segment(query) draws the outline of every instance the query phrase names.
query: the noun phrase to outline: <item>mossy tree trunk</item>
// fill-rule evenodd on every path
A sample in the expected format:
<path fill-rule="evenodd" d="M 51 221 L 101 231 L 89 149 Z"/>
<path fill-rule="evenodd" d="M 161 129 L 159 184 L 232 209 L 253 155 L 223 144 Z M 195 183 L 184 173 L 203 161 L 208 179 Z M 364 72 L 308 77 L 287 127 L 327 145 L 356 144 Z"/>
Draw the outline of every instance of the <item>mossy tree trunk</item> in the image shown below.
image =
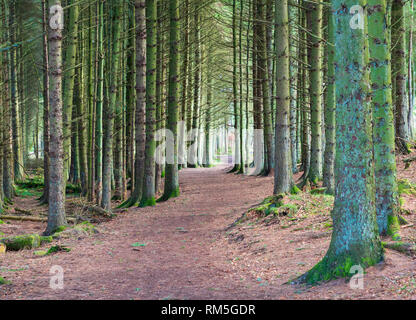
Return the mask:
<path fill-rule="evenodd" d="M 17 48 L 15 45 L 10 51 L 9 55 L 10 73 L 11 107 L 11 121 L 12 137 L 13 159 L 13 168 L 14 180 L 21 180 L 24 178 L 23 157 L 23 151 L 21 141 L 22 137 L 20 132 L 21 126 L 20 120 L 21 116 L 20 112 L 21 104 L 21 100 L 19 96 L 18 83 L 18 75 Z M 9 37 L 10 43 L 15 44 L 16 42 L 17 26 L 15 22 L 16 14 L 16 0 L 11 0 L 9 4 L 9 13 L 8 15 L 9 19 L 8 23 L 9 29 Z"/>
<path fill-rule="evenodd" d="M 68 33 L 67 38 L 67 46 L 65 50 L 64 61 L 64 89 L 63 93 L 64 95 L 63 99 L 64 109 L 64 150 L 65 154 L 64 171 L 65 180 L 66 178 L 67 180 L 69 172 L 71 159 L 71 140 L 73 131 L 72 128 L 73 123 L 72 122 L 73 106 L 76 69 L 76 60 L 78 45 L 78 34 L 79 12 L 79 3 L 69 7 L 69 19 L 68 26 L 66 29 Z"/>
<path fill-rule="evenodd" d="M 335 27 L 335 78 L 337 109 L 336 118 L 337 127 L 336 134 L 335 179 L 336 183 L 334 208 L 332 212 L 333 224 L 333 231 L 330 246 L 325 257 L 313 268 L 298 280 L 310 283 L 315 283 L 349 275 L 350 269 L 353 265 L 359 265 L 363 268 L 376 264 L 383 259 L 383 254 L 376 219 L 375 196 L 375 185 L 373 161 L 373 152 L 370 91 L 368 38 L 366 25 L 363 29 L 352 29 L 349 24 L 352 17 L 348 9 L 357 4 L 355 0 L 333 0 L 332 5 Z M 359 4 L 364 7 L 368 4 L 366 0 L 360 0 Z"/>
<path fill-rule="evenodd" d="M 295 85 L 291 85 L 290 90 L 291 94 L 290 115 L 290 129 L 291 151 L 292 170 L 294 174 L 298 171 L 297 166 L 298 159 L 297 148 L 297 111 L 298 89 Z M 305 66 L 298 63 L 298 58 L 300 54 L 300 44 L 292 45 L 294 44 L 290 43 L 290 79 L 292 84 L 298 83 L 299 73 L 299 69 Z M 299 20 L 299 10 L 297 7 L 293 6 L 289 8 L 289 20 L 292 21 L 292 25 Z M 299 38 L 300 31 L 293 27 L 289 27 L 291 38 Z"/>
<path fill-rule="evenodd" d="M 267 63 L 268 58 L 266 32 L 267 30 L 265 20 L 266 22 L 266 0 L 258 0 L 257 6 L 258 14 L 258 18 L 260 21 L 258 28 L 258 42 L 259 48 L 258 52 L 259 56 L 259 74 L 262 91 L 263 114 L 264 144 L 264 165 L 262 174 L 267 175 L 269 174 L 272 168 L 272 139 L 273 137 L 272 130 L 270 102 L 270 93 Z"/>
<path fill-rule="evenodd" d="M 48 36 L 47 29 L 48 19 L 47 21 L 48 13 L 48 8 L 46 0 L 42 0 L 42 27 L 44 33 L 42 37 L 43 45 L 43 112 L 43 141 L 44 173 L 43 175 L 44 179 L 44 188 L 42 196 L 40 198 L 41 203 L 48 203 L 49 193 L 48 189 L 49 185 L 48 178 L 49 180 L 49 112 L 49 77 L 48 42 Z"/>
<path fill-rule="evenodd" d="M 4 142 L 3 136 L 5 123 L 4 122 L 4 108 L 3 99 L 4 97 L 2 93 L 4 92 L 5 83 L 3 78 L 4 74 L 1 69 L 3 68 L 3 56 L 0 52 L 0 114 L 2 117 L 0 123 L 0 141 Z M 0 213 L 4 212 L 3 211 L 4 195 L 3 178 L 3 170 L 4 152 L 3 148 L 0 148 Z M 5 14 L 4 10 L 4 6 L 2 2 L 0 2 L 0 16 L 1 18 Z M 1 40 L 4 33 L 4 25 L 0 24 L 0 38 Z M 0 18 L 0 23 L 2 19 Z"/>
<path fill-rule="evenodd" d="M 205 117 L 205 139 L 204 158 L 203 162 L 204 166 L 208 168 L 212 166 L 211 142 L 211 132 L 212 110 L 211 112 L 212 104 L 212 96 L 213 98 L 212 91 L 213 80 L 212 57 L 212 52 L 211 47 L 208 43 L 206 71 L 207 77 L 206 82 L 207 80 L 206 95 L 207 95 Z"/>
<path fill-rule="evenodd" d="M 408 122 L 407 124 L 409 108 L 407 92 L 407 82 L 408 76 L 407 71 L 406 47 L 405 10 L 406 0 L 394 0 L 392 3 L 392 34 L 395 45 L 392 53 L 394 64 L 393 74 L 395 75 L 395 94 L 396 141 L 396 145 L 398 148 L 399 152 L 406 154 L 410 152 L 409 145 L 409 139 Z"/>
<path fill-rule="evenodd" d="M 311 151 L 310 166 L 308 174 L 306 178 L 311 182 L 315 184 L 322 178 L 322 92 L 322 50 L 321 46 L 322 36 L 322 23 L 323 13 L 322 4 L 315 0 L 307 3 L 308 9 L 306 14 L 308 27 L 308 42 L 310 43 L 310 47 L 308 51 L 308 62 L 310 65 L 310 71 L 309 76 L 310 82 L 309 86 L 310 100 L 311 124 Z"/>
<path fill-rule="evenodd" d="M 157 31 L 156 36 L 157 50 L 156 57 L 157 61 L 156 66 L 156 132 L 162 129 L 163 123 L 163 106 L 165 105 L 164 100 L 164 94 L 165 80 L 164 82 L 165 66 L 164 60 L 165 52 L 165 38 L 163 30 L 165 25 L 163 17 L 163 13 L 165 9 L 165 4 L 162 0 L 157 3 Z M 162 142 L 157 140 L 156 145 L 156 151 L 155 158 L 156 156 L 155 171 L 155 190 L 157 195 L 159 193 L 162 177 L 162 171 L 163 165 L 161 160 L 163 156 L 163 152 L 162 148 L 159 148 Z"/>
<path fill-rule="evenodd" d="M 97 39 L 98 53 L 97 57 L 98 61 L 97 82 L 96 107 L 96 119 L 95 123 L 96 139 L 95 150 L 96 154 L 95 158 L 96 176 L 95 175 L 96 186 L 95 190 L 96 194 L 96 203 L 101 205 L 102 195 L 103 153 L 103 115 L 104 93 L 104 74 L 105 62 L 104 39 L 104 0 L 100 0 L 98 7 L 98 34 Z"/>
<path fill-rule="evenodd" d="M 79 163 L 79 175 L 81 186 L 81 192 L 82 196 L 86 196 L 88 192 L 88 177 L 87 144 L 87 127 L 88 111 L 87 107 L 89 104 L 89 88 L 88 84 L 89 76 L 88 78 L 89 70 L 89 53 L 88 55 L 89 34 L 88 30 L 89 24 L 89 20 L 86 14 L 90 12 L 85 10 L 82 16 L 84 22 L 80 34 L 81 38 L 80 45 L 81 49 L 78 54 L 81 65 L 81 70 L 78 70 L 79 83 L 81 87 L 80 93 L 80 103 L 77 104 L 78 124 L 78 141 Z"/>
<path fill-rule="evenodd" d="M 10 75 L 9 70 L 10 66 L 9 61 L 9 52 L 4 50 L 3 54 L 2 68 L 3 80 L 3 92 L 1 93 L 3 96 L 3 106 L 4 126 L 3 137 L 4 141 L 3 148 L 3 153 L 4 157 L 3 162 L 3 185 L 5 198 L 10 201 L 14 195 L 13 173 L 12 144 L 11 121 L 11 107 L 10 103 L 11 99 L 10 95 Z M 3 23 L 4 27 L 8 25 L 8 9 L 7 2 L 3 2 L 4 12 Z M 5 29 L 2 38 L 3 42 L 7 44 L 8 38 L 8 33 Z"/>
<path fill-rule="evenodd" d="M 54 20 L 59 12 L 56 8 L 61 5 L 61 0 L 53 0 L 48 2 L 50 6 L 48 32 L 49 67 L 50 89 L 49 93 L 50 101 L 49 124 L 50 124 L 49 157 L 49 199 L 48 222 L 45 234 L 50 235 L 60 226 L 66 225 L 65 208 L 65 191 L 64 168 L 63 131 L 63 112 L 62 89 L 62 35 L 63 31 L 59 25 L 54 25 L 50 20 Z"/>
<path fill-rule="evenodd" d="M 299 83 L 299 88 L 303 89 L 300 91 L 301 97 L 299 97 L 299 101 L 301 109 L 301 157 L 302 169 L 304 173 L 303 176 L 306 177 L 309 171 L 311 155 L 310 148 L 311 139 L 310 116 L 309 78 L 310 73 L 307 67 L 309 62 L 308 60 L 307 37 L 307 32 L 303 31 L 301 34 L 300 51 L 300 57 L 303 65 L 302 72 Z M 306 13 L 303 11 L 301 14 L 300 22 L 303 27 L 306 31 L 307 25 Z"/>
<path fill-rule="evenodd" d="M 135 87 L 136 83 L 135 78 L 136 69 L 135 68 L 135 12 L 133 4 L 128 4 L 129 9 L 127 13 L 128 17 L 128 29 L 127 61 L 126 100 L 127 101 L 126 108 L 126 148 L 127 170 L 127 174 L 131 179 L 131 185 L 134 186 L 134 161 L 135 117 L 136 90 Z"/>
<path fill-rule="evenodd" d="M 144 179 L 145 143 L 146 136 L 145 129 L 145 116 L 146 94 L 146 29 L 145 0 L 135 0 L 135 19 L 136 29 L 135 33 L 136 49 L 135 57 L 136 69 L 136 97 L 135 120 L 135 146 L 134 179 L 134 185 L 132 185 L 132 190 L 130 198 L 126 202 L 121 205 L 121 207 L 131 207 L 139 204 L 142 195 Z"/>
<path fill-rule="evenodd" d="M 193 130 L 192 138 L 194 138 L 192 143 L 190 147 L 188 159 L 188 167 L 193 168 L 198 167 L 198 153 L 197 155 L 198 147 L 198 126 L 199 110 L 200 106 L 199 101 L 200 90 L 201 76 L 201 67 L 200 32 L 200 17 L 198 7 L 198 2 L 195 2 L 194 5 L 194 35 L 193 42 L 194 55 L 193 68 L 194 72 L 193 83 L 193 100 L 192 121 L 192 125 L 191 130 Z"/>
<path fill-rule="evenodd" d="M 111 73 L 110 86 L 107 91 L 109 97 L 104 104 L 104 125 L 103 158 L 103 183 L 101 205 L 102 208 L 109 211 L 111 210 L 112 179 L 113 159 L 113 136 L 114 120 L 117 102 L 117 89 L 121 50 L 121 30 L 123 21 L 122 19 L 122 7 L 117 0 L 114 0 L 110 3 L 113 23 L 112 26 L 112 44 L 111 67 Z"/>
<path fill-rule="evenodd" d="M 389 32 L 390 25 L 387 0 L 368 0 L 369 47 L 370 51 L 371 67 L 372 96 L 373 114 L 374 164 L 376 187 L 376 207 L 379 232 L 383 235 L 388 234 L 394 235 L 398 230 L 399 226 L 397 216 L 399 207 L 398 200 L 398 189 L 396 175 L 395 143 L 394 120 L 392 100 L 391 73 L 391 60 Z"/>
<path fill-rule="evenodd" d="M 146 36 L 147 34 L 146 51 L 146 135 L 145 154 L 144 177 L 142 198 L 139 206 L 154 206 L 156 201 L 155 198 L 155 152 L 156 148 L 155 135 L 156 108 L 155 110 L 156 88 L 156 58 L 157 54 L 156 33 L 156 25 L 157 13 L 156 0 L 146 0 Z"/>
<path fill-rule="evenodd" d="M 89 81 L 88 85 L 89 89 L 88 118 L 88 163 L 88 175 L 87 179 L 88 189 L 88 201 L 92 203 L 95 199 L 95 184 L 96 168 L 95 164 L 96 154 L 95 150 L 96 142 L 96 112 L 97 90 L 98 66 L 98 38 L 99 18 L 100 14 L 99 9 L 99 3 L 90 6 L 89 29 L 88 33 L 89 37 L 88 45 L 89 51 L 89 75 L 88 73 Z"/>
<path fill-rule="evenodd" d="M 179 156 L 178 160 L 181 167 L 186 167 L 186 151 L 187 149 L 186 136 L 188 129 L 186 123 L 187 119 L 192 118 L 186 113 L 188 112 L 187 107 L 189 98 L 190 100 L 190 95 L 188 95 L 189 89 L 191 87 L 189 82 L 191 71 L 189 60 L 189 52 L 190 43 L 189 28 L 190 24 L 189 11 L 189 0 L 184 0 L 184 7 L 183 24 L 182 43 L 183 45 L 182 50 L 183 54 L 181 55 L 182 59 L 182 80 L 181 91 L 181 114 L 180 119 L 182 123 L 180 127 L 181 131 L 179 135 L 181 139 L 178 146 L 179 150 Z M 193 111 L 190 109 L 191 113 Z"/>
<path fill-rule="evenodd" d="M 275 0 L 275 21 L 276 29 L 275 33 L 276 53 L 277 62 L 276 65 L 276 109 L 275 142 L 275 159 L 274 194 L 289 193 L 293 186 L 293 180 L 290 147 L 290 125 L 289 121 L 290 105 L 290 79 L 289 66 L 290 62 L 289 51 L 289 31 L 288 8 L 288 0 Z"/>
<path fill-rule="evenodd" d="M 168 99 L 167 122 L 167 130 L 173 133 L 173 141 L 170 141 L 171 147 L 169 145 L 167 149 L 165 176 L 164 193 L 161 199 L 166 200 L 173 197 L 177 197 L 179 194 L 178 158 L 178 151 L 177 147 L 178 143 L 177 138 L 177 125 L 179 106 L 179 52 L 179 0 L 169 0 L 169 9 L 170 25 L 169 29 L 170 33 L 169 42 L 170 49 L 169 54 L 169 78 Z"/>
<path fill-rule="evenodd" d="M 258 14 L 258 0 L 252 0 L 253 20 L 253 53 L 252 57 L 253 71 L 253 114 L 254 130 L 260 132 L 263 130 L 263 122 L 262 111 L 263 107 L 262 102 L 262 89 L 260 80 L 259 53 L 259 35 L 258 35 L 260 26 Z M 254 161 L 255 169 L 254 174 L 258 175 L 263 172 L 264 164 L 264 156 L 263 135 L 255 134 L 253 143 L 254 155 Z"/>
<path fill-rule="evenodd" d="M 328 17 L 328 32 L 327 53 L 327 84 L 325 94 L 325 108 L 324 112 L 325 120 L 325 150 L 324 155 L 323 178 L 323 186 L 327 188 L 326 191 L 327 194 L 334 194 L 335 185 L 334 174 L 335 148 L 335 109 L 336 105 L 335 96 L 335 66 L 334 62 L 335 54 L 335 49 L 334 42 L 335 38 L 332 11 L 329 9 L 327 13 Z"/>

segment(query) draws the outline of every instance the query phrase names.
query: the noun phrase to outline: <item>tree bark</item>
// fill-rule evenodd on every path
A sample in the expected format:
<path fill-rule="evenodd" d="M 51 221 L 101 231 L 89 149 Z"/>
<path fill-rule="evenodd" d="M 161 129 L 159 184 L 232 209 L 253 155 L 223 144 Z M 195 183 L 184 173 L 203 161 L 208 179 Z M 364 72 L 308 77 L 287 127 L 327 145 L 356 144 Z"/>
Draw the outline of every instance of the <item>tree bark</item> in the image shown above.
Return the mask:
<path fill-rule="evenodd" d="M 66 225 L 65 206 L 65 182 L 63 174 L 64 169 L 63 130 L 63 113 L 62 90 L 62 35 L 63 31 L 59 24 L 54 26 L 53 20 L 61 14 L 57 8 L 61 8 L 61 0 L 50 0 L 50 4 L 48 33 L 49 67 L 50 89 L 49 93 L 50 101 L 49 124 L 50 122 L 49 159 L 49 198 L 48 221 L 45 233 L 47 235 L 53 234 L 59 226 Z"/>

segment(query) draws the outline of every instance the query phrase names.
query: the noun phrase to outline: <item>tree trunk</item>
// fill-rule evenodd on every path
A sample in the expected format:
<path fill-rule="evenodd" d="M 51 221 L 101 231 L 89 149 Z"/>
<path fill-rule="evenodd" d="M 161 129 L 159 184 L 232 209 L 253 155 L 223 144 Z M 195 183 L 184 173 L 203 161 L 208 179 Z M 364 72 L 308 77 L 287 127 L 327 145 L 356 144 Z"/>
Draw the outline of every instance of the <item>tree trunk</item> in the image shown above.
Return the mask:
<path fill-rule="evenodd" d="M 112 36 L 112 44 L 111 67 L 111 83 L 108 91 L 109 97 L 104 104 L 105 124 L 104 128 L 103 155 L 103 182 L 101 207 L 107 211 L 111 211 L 112 172 L 113 166 L 113 137 L 114 119 L 117 102 L 117 87 L 120 61 L 121 37 L 121 33 L 122 21 L 121 17 L 122 13 L 122 9 L 117 0 L 115 0 L 110 3 L 111 8 L 113 25 Z"/>
<path fill-rule="evenodd" d="M 177 125 L 179 105 L 178 86 L 179 88 L 179 55 L 178 51 L 179 47 L 179 0 L 169 0 L 170 33 L 169 44 L 170 42 L 169 65 L 169 84 L 168 103 L 167 128 L 173 135 L 173 142 L 167 137 L 168 147 L 167 145 L 166 163 L 165 176 L 164 193 L 161 200 L 166 200 L 170 198 L 179 196 L 178 158 L 177 151 Z"/>
<path fill-rule="evenodd" d="M 392 54 L 395 68 L 393 70 L 393 74 L 395 74 L 395 90 L 396 124 L 396 144 L 400 153 L 406 154 L 410 152 L 409 145 L 409 138 L 408 124 L 407 122 L 409 109 L 407 91 L 407 82 L 408 76 L 407 72 L 406 49 L 405 11 L 405 0 L 397 0 L 392 2 L 392 34 L 395 45 Z"/>
<path fill-rule="evenodd" d="M 155 197 L 155 151 L 156 147 L 155 138 L 155 121 L 156 117 L 155 108 L 156 86 L 156 56 L 157 50 L 156 45 L 156 31 L 157 33 L 156 23 L 157 15 L 156 0 L 146 0 L 146 32 L 147 38 L 146 49 L 146 134 L 145 157 L 143 193 L 142 198 L 139 205 L 143 207 L 150 206 L 154 206 L 156 202 Z"/>
<path fill-rule="evenodd" d="M 294 185 L 291 164 L 290 141 L 290 125 L 289 121 L 290 105 L 290 79 L 289 66 L 290 62 L 289 51 L 289 32 L 288 9 L 288 0 L 275 0 L 275 19 L 276 31 L 275 36 L 277 65 L 276 63 L 276 83 L 277 87 L 276 94 L 276 116 L 275 139 L 275 161 L 274 184 L 274 194 L 289 193 Z"/>
<path fill-rule="evenodd" d="M 335 39 L 333 17 L 332 12 L 328 9 L 328 32 L 327 55 L 327 84 L 325 94 L 325 108 L 324 112 L 325 118 L 325 151 L 324 156 L 323 179 L 323 186 L 327 188 L 326 191 L 327 194 L 334 194 L 335 188 L 334 171 L 335 149 L 335 102 L 335 63 L 334 65 L 335 52 L 334 41 Z"/>
<path fill-rule="evenodd" d="M 368 66 L 369 62 L 367 27 L 363 29 L 352 29 L 350 25 L 351 15 L 347 9 L 356 4 L 355 0 L 334 0 L 331 5 L 334 13 L 335 33 L 335 76 L 337 111 L 335 178 L 336 184 L 334 208 L 332 212 L 333 224 L 333 232 L 329 249 L 324 259 L 298 280 L 310 283 L 315 283 L 349 275 L 351 266 L 359 265 L 363 268 L 376 264 L 383 259 L 383 254 L 376 221 L 374 169 L 372 159 L 373 150 L 371 120 L 371 102 L 368 98 L 370 89 Z M 366 0 L 359 2 L 365 7 Z"/>
<path fill-rule="evenodd" d="M 104 1 L 100 0 L 99 4 L 99 8 L 98 41 L 98 68 L 97 91 L 96 116 L 96 146 L 95 150 L 96 154 L 96 198 L 96 203 L 101 205 L 102 198 L 102 194 L 103 152 L 103 115 L 104 93 L 104 70 L 105 64 L 104 53 L 105 55 L 104 46 Z"/>
<path fill-rule="evenodd" d="M 78 40 L 79 5 L 77 4 L 70 6 L 69 12 L 68 33 L 67 45 L 64 57 L 64 74 L 65 78 L 64 83 L 64 90 L 63 92 L 64 96 L 63 100 L 64 110 L 64 150 L 65 154 L 64 171 L 64 176 L 67 180 L 69 171 L 71 159 L 72 159 L 70 149 L 71 151 L 72 123 L 73 103 L 75 79 L 75 70 L 77 52 Z"/>
<path fill-rule="evenodd" d="M 399 209 L 398 198 L 398 189 L 396 177 L 395 139 L 391 84 L 391 66 L 389 62 L 391 61 L 389 30 L 390 25 L 387 0 L 368 0 L 368 8 L 369 38 L 372 39 L 369 43 L 371 66 L 372 97 L 373 113 L 374 164 L 376 187 L 376 205 L 377 219 L 379 231 L 382 235 L 388 234 L 393 235 L 398 231 L 399 226 L 397 214 Z"/>
<path fill-rule="evenodd" d="M 49 96 L 50 98 L 50 103 L 49 122 L 50 126 L 49 155 L 49 198 L 48 221 L 47 227 L 45 233 L 47 235 L 53 234 L 59 226 L 66 225 L 65 208 L 65 182 L 63 174 L 64 167 L 63 132 L 63 115 L 62 92 L 62 36 L 63 26 L 53 23 L 61 18 L 63 22 L 63 12 L 60 0 L 49 0 L 50 5 L 48 31 L 49 68 L 50 88 Z"/>
<path fill-rule="evenodd" d="M 43 45 L 43 141 L 44 171 L 44 188 L 42 196 L 40 197 L 40 201 L 45 204 L 48 203 L 49 193 L 49 137 L 49 75 L 48 44 L 48 39 L 47 26 L 48 22 L 47 17 L 48 16 L 46 0 L 42 0 L 42 27 L 44 33 L 42 37 Z"/>
<path fill-rule="evenodd" d="M 310 32 L 308 35 L 308 41 L 311 47 L 308 51 L 308 62 L 310 65 L 310 72 L 309 74 L 310 84 L 309 88 L 310 92 L 311 128 L 311 153 L 309 173 L 308 174 L 307 179 L 315 185 L 322 177 L 322 125 L 321 121 L 322 117 L 322 73 L 321 75 L 322 65 L 321 39 L 322 37 L 322 5 L 316 0 L 313 1 L 308 3 L 307 17 L 308 31 Z"/>

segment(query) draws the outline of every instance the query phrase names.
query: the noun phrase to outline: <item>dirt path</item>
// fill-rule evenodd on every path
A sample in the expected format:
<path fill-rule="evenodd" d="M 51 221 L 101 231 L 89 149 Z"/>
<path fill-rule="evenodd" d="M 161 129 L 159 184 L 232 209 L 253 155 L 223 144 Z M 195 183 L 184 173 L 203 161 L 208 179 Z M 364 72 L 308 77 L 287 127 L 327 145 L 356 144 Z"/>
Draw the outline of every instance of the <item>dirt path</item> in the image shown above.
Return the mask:
<path fill-rule="evenodd" d="M 9 253 L 0 260 L 0 275 L 11 281 L 12 285 L 0 286 L 0 299 L 257 299 L 342 298 L 391 298 L 391 291 L 383 289 L 384 284 L 395 290 L 391 283 L 397 280 L 388 273 L 397 272 L 397 263 L 404 275 L 412 279 L 416 264 L 412 259 L 393 253 L 389 254 L 386 264 L 381 267 L 370 268 L 368 278 L 371 285 L 360 291 L 352 291 L 343 279 L 312 289 L 283 284 L 288 280 L 310 268 L 324 255 L 330 239 L 330 233 L 312 229 L 283 228 L 277 224 L 272 226 L 259 226 L 245 225 L 227 232 L 226 228 L 252 206 L 272 193 L 272 178 L 249 177 L 226 174 L 226 166 L 207 169 L 185 169 L 180 172 L 181 186 L 181 196 L 152 208 L 135 208 L 109 222 L 99 225 L 100 233 L 80 240 L 61 240 L 61 244 L 71 247 L 71 252 L 42 257 L 34 256 L 32 251 Z M 49 270 L 54 264 L 64 268 L 64 290 L 53 290 L 49 288 L 50 275 Z"/>
<path fill-rule="evenodd" d="M 216 246 L 216 242 L 223 236 L 225 227 L 233 222 L 246 209 L 259 200 L 258 195 L 241 193 L 246 188 L 240 185 L 248 180 L 262 184 L 264 179 L 248 178 L 241 179 L 233 175 L 225 175 L 225 166 L 208 169 L 190 169 L 181 171 L 181 197 L 151 208 L 140 209 L 134 208 L 121 217 L 99 226 L 101 233 L 93 237 L 77 241 L 68 240 L 63 243 L 74 249 L 69 253 L 63 253 L 48 257 L 33 257 L 33 252 L 29 251 L 8 254 L 1 264 L 3 270 L 15 270 L 7 273 L 7 277 L 13 284 L 0 293 L 1 298 L 47 299 L 51 298 L 78 299 L 90 298 L 94 299 L 109 298 L 169 299 L 228 298 L 249 298 L 253 296 L 246 293 L 238 275 L 231 273 L 230 266 L 223 255 L 224 248 Z M 65 286 L 64 290 L 54 291 L 49 288 L 49 270 L 52 265 L 61 265 L 65 272 L 64 278 Z M 132 247 L 133 243 L 146 244 L 142 247 Z"/>

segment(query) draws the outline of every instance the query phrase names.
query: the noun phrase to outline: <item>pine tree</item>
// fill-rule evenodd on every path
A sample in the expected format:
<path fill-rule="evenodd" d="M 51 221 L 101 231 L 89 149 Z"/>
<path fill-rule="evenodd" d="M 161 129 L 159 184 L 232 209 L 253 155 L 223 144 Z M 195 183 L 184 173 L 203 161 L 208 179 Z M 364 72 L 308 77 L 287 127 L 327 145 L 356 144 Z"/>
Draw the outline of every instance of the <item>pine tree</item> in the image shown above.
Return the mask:
<path fill-rule="evenodd" d="M 49 105 L 50 106 L 49 119 L 50 136 L 49 143 L 49 197 L 48 222 L 45 234 L 48 235 L 53 234 L 57 228 L 66 224 L 65 209 L 65 187 L 64 172 L 63 127 L 63 112 L 62 89 L 62 74 L 63 70 L 62 59 L 62 35 L 63 31 L 59 23 L 59 19 L 63 19 L 59 8 L 62 9 L 60 0 L 49 0 L 50 9 L 49 13 L 48 36 L 49 70 L 50 85 L 49 98 L 50 98 Z"/>
<path fill-rule="evenodd" d="M 117 102 L 117 90 L 121 51 L 121 44 L 122 12 L 122 8 L 117 0 L 113 0 L 110 4 L 110 8 L 112 15 L 113 28 L 112 33 L 112 43 L 111 68 L 112 76 L 110 80 L 110 86 L 107 91 L 109 95 L 108 99 L 104 104 L 104 119 L 103 156 L 103 173 L 102 175 L 103 183 L 101 205 L 102 208 L 108 211 L 111 211 L 112 178 L 113 160 L 113 136 L 114 120 Z"/>
<path fill-rule="evenodd" d="M 371 67 L 371 88 L 373 111 L 374 164 L 376 187 L 376 206 L 378 227 L 380 234 L 384 235 L 387 233 L 394 236 L 397 231 L 399 226 L 397 216 L 399 208 L 398 199 L 398 188 L 396 178 L 395 142 L 394 121 L 392 100 L 391 77 L 391 50 L 389 35 L 389 26 L 388 5 L 386 0 L 368 0 L 369 47 L 370 51 Z"/>
<path fill-rule="evenodd" d="M 374 168 L 372 162 L 373 147 L 371 122 L 370 83 L 368 66 L 369 62 L 367 27 L 354 29 L 350 27 L 351 14 L 345 9 L 357 4 L 352 0 L 333 0 L 332 5 L 335 27 L 335 78 L 337 109 L 336 118 L 337 127 L 336 132 L 335 180 L 343 183 L 337 183 L 335 191 L 335 201 L 332 213 L 333 225 L 333 232 L 330 246 L 326 255 L 317 265 L 299 279 L 309 283 L 315 283 L 349 275 L 351 266 L 360 265 L 364 268 L 380 262 L 383 258 L 383 254 L 376 219 Z M 363 0 L 359 4 L 364 7 L 368 2 Z"/>
<path fill-rule="evenodd" d="M 173 135 L 173 141 L 168 140 L 169 145 L 167 149 L 165 176 L 164 193 L 161 199 L 166 200 L 170 198 L 179 196 L 178 158 L 177 139 L 177 125 L 179 106 L 179 55 L 178 51 L 179 47 L 179 4 L 178 0 L 169 0 L 170 34 L 169 40 L 170 44 L 169 65 L 169 88 L 168 99 L 167 122 L 167 128 Z"/>
<path fill-rule="evenodd" d="M 275 20 L 276 30 L 275 34 L 276 52 L 275 52 L 277 60 L 276 67 L 276 105 L 275 150 L 276 148 L 275 159 L 274 194 L 289 193 L 294 185 L 293 180 L 291 165 L 289 116 L 290 108 L 290 100 L 289 47 L 289 32 L 288 9 L 288 4 L 287 0 L 276 0 L 275 5 Z"/>
<path fill-rule="evenodd" d="M 326 194 L 334 194 L 335 185 L 334 176 L 335 145 L 335 67 L 334 62 L 335 52 L 334 41 L 335 37 L 334 30 L 334 26 L 332 12 L 328 9 L 328 31 L 327 54 L 327 84 L 325 94 L 325 108 L 324 112 L 325 118 L 325 140 L 326 138 L 325 147 L 323 173 L 323 185 L 326 189 Z"/>
<path fill-rule="evenodd" d="M 146 0 L 146 134 L 145 155 L 144 174 L 143 191 L 142 198 L 140 202 L 140 206 L 154 206 L 156 201 L 155 196 L 155 152 L 156 148 L 155 135 L 155 128 L 156 114 L 155 110 L 156 86 L 156 34 L 156 27 L 157 11 L 156 0 Z"/>

